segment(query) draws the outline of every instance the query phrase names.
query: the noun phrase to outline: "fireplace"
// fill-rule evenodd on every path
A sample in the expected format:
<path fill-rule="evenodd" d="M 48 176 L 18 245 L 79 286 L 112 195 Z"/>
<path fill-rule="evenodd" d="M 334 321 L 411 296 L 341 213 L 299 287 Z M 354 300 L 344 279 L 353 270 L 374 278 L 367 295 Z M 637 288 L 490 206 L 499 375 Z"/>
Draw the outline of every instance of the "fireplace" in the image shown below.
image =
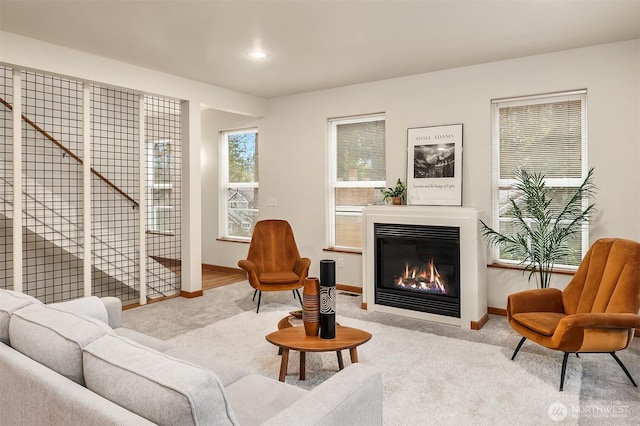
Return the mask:
<path fill-rule="evenodd" d="M 363 309 L 394 314 L 459 326 L 464 328 L 479 329 L 487 319 L 487 294 L 485 246 L 480 237 L 478 224 L 482 213 L 475 208 L 440 206 L 366 206 L 363 211 Z"/>
<path fill-rule="evenodd" d="M 377 223 L 374 225 L 375 243 L 375 303 L 382 305 L 460 318 L 460 279 L 459 272 L 460 264 L 459 247 L 460 231 L 458 227 Z"/>

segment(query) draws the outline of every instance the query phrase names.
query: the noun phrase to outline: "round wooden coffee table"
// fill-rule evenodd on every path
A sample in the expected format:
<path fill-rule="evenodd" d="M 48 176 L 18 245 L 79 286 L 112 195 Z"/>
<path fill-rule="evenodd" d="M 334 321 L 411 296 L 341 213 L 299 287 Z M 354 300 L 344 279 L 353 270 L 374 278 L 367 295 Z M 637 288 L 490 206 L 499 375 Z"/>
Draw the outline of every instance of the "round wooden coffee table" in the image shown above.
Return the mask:
<path fill-rule="evenodd" d="M 336 337 L 333 339 L 323 339 L 318 336 L 307 336 L 303 326 L 287 326 L 283 324 L 284 318 L 279 325 L 285 327 L 266 336 L 266 340 L 280 348 L 282 357 L 279 378 L 284 383 L 287 372 L 289 354 L 289 350 L 295 350 L 300 352 L 300 380 L 305 380 L 306 372 L 306 352 L 325 352 L 336 351 L 338 360 L 338 365 L 340 370 L 344 368 L 341 350 L 349 349 L 352 363 L 358 363 L 357 346 L 358 346 L 370 340 L 372 336 L 370 333 L 354 328 L 341 326 L 336 323 Z"/>

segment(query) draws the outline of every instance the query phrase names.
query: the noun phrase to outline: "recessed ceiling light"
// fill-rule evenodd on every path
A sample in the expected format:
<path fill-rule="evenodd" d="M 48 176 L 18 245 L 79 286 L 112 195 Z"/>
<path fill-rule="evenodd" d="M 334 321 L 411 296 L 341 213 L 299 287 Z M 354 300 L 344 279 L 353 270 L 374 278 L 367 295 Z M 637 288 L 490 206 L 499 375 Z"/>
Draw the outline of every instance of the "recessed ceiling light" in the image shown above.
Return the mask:
<path fill-rule="evenodd" d="M 261 51 L 252 51 L 248 54 L 251 58 L 258 59 L 263 59 L 267 57 L 267 55 L 265 52 Z"/>

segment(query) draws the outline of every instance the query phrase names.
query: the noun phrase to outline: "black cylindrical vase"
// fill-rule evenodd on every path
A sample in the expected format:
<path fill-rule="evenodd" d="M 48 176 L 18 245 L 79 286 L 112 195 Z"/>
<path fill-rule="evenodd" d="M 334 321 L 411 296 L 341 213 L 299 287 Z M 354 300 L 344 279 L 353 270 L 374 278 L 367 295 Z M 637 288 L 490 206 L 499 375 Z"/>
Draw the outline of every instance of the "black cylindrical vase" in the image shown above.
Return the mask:
<path fill-rule="evenodd" d="M 336 297 L 335 274 L 335 260 L 320 260 L 320 337 L 324 339 L 331 339 L 335 338 L 335 333 L 336 321 L 335 317 L 336 309 Z"/>

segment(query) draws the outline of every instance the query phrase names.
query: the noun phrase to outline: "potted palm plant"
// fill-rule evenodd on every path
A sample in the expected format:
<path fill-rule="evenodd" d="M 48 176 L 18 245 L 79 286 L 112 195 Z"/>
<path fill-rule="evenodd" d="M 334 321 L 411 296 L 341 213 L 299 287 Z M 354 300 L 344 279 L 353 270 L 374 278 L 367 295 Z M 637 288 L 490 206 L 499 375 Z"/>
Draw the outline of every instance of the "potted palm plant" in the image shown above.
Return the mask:
<path fill-rule="evenodd" d="M 382 200 L 386 203 L 389 199 L 393 205 L 400 205 L 404 202 L 406 195 L 406 184 L 402 182 L 399 177 L 395 187 L 390 187 L 385 189 L 381 189 L 384 199 Z"/>
<path fill-rule="evenodd" d="M 573 236 L 580 231 L 583 224 L 589 223 L 596 204 L 582 205 L 585 198 L 591 197 L 595 189 L 593 181 L 593 169 L 590 169 L 583 182 L 567 195 L 566 201 L 563 205 L 551 198 L 551 189 L 545 185 L 545 176 L 541 173 L 528 174 L 525 169 L 518 169 L 514 188 L 516 196 L 509 197 L 511 223 L 513 232 L 502 233 L 493 229 L 481 221 L 481 232 L 491 244 L 499 247 L 503 253 L 519 260 L 525 271 L 529 271 L 529 282 L 535 274 L 538 287 L 547 288 L 550 283 L 551 274 L 556 263 L 570 255 L 573 251 L 568 243 Z"/>

